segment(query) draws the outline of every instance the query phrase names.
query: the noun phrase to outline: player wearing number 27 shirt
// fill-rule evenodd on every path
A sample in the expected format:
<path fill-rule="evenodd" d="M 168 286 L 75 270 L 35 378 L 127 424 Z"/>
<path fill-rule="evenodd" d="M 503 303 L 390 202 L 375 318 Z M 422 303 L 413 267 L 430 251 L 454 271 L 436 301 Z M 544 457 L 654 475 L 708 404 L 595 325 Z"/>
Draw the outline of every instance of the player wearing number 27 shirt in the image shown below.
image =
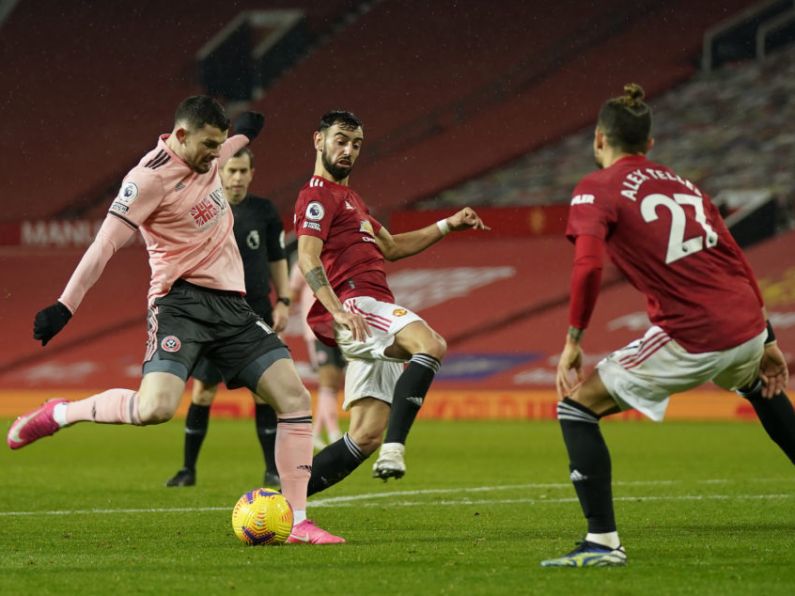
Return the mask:
<path fill-rule="evenodd" d="M 624 96 L 608 100 L 601 109 L 594 137 L 594 158 L 601 169 L 583 178 L 573 191 L 566 234 L 575 245 L 568 332 L 558 366 L 556 382 L 559 395 L 558 416 L 569 457 L 571 478 L 588 524 L 588 534 L 575 550 L 562 557 L 541 562 L 545 566 L 604 566 L 625 564 L 627 559 L 616 529 L 612 503 L 610 456 L 598 425 L 601 416 L 632 408 L 659 422 L 663 419 L 670 394 L 682 392 L 710 381 L 726 389 L 737 391 L 751 402 L 769 435 L 795 462 L 795 413 L 784 391 L 788 377 L 786 363 L 766 318 L 762 296 L 747 260 L 725 226 L 718 211 L 706 194 L 669 168 L 645 158 L 651 146 L 651 112 L 638 85 L 626 85 Z M 603 256 L 605 251 L 634 287 L 645 295 L 651 327 L 642 338 L 611 354 L 583 381 L 580 343 L 599 294 Z"/>

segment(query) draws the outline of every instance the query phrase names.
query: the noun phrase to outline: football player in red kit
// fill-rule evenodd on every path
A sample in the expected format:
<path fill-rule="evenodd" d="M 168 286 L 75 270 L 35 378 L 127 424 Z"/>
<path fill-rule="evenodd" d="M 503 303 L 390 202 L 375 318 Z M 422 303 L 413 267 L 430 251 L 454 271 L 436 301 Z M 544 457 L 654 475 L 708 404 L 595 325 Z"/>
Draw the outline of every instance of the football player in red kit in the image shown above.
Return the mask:
<path fill-rule="evenodd" d="M 599 428 L 600 417 L 626 409 L 636 409 L 657 422 L 663 419 L 670 394 L 681 392 L 710 381 L 728 390 L 736 390 L 750 401 L 769 435 L 795 463 L 795 412 L 784 391 L 788 380 L 788 367 L 766 316 L 763 300 L 751 268 L 707 194 L 666 166 L 647 160 L 646 153 L 652 148 L 651 111 L 638 84 L 625 85 L 625 95 L 606 101 L 599 114 L 594 140 L 594 156 L 600 170 L 583 178 L 573 192 L 566 235 L 575 245 L 568 332 L 557 370 L 558 416 L 570 462 L 570 475 L 588 524 L 588 534 L 570 554 L 542 562 L 542 566 L 609 566 L 626 564 L 626 554 L 618 536 L 612 504 L 610 455 Z M 603 256 L 605 252 L 635 288 L 647 296 L 647 312 L 652 326 L 642 338 L 610 354 L 583 381 L 580 343 L 599 293 Z"/>
<path fill-rule="evenodd" d="M 373 476 L 384 479 L 402 477 L 405 472 L 404 451 L 407 435 L 446 352 L 446 342 L 417 314 L 397 304 L 386 280 L 384 261 L 401 259 L 419 253 L 439 241 L 449 232 L 470 229 L 488 229 L 472 209 L 467 208 L 424 228 L 392 236 L 370 213 L 362 198 L 348 185 L 350 173 L 360 152 L 364 134 L 361 121 L 351 112 L 334 111 L 324 115 L 314 137 L 316 156 L 314 175 L 300 191 L 295 208 L 295 227 L 298 240 L 299 266 L 317 299 L 306 318 L 316 336 L 327 345 L 339 345 L 347 361 L 344 408 L 351 411 L 349 432 L 314 457 L 309 495 L 322 490 L 346 477 L 381 445 L 380 453 L 373 469 Z"/>

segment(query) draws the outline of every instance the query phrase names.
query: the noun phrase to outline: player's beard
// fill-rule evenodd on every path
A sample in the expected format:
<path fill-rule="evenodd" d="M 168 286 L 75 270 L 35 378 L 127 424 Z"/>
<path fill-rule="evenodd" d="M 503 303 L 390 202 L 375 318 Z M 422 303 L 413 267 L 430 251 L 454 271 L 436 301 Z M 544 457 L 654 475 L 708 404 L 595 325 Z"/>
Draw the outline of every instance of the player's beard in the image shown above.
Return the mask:
<path fill-rule="evenodd" d="M 323 165 L 325 170 L 337 181 L 343 180 L 349 176 L 352 170 L 352 166 L 347 168 L 340 167 L 332 163 L 328 158 L 325 149 L 321 155 Z"/>

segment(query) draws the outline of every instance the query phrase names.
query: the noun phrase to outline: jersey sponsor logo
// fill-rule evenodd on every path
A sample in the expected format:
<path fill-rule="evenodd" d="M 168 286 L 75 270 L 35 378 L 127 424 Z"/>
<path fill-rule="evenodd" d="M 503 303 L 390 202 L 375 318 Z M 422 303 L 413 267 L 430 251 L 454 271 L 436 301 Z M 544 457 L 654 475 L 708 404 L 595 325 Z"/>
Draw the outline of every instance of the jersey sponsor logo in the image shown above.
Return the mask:
<path fill-rule="evenodd" d="M 409 312 L 405 309 L 401 308 L 397 308 L 395 309 L 394 309 L 392 314 L 396 317 L 400 317 L 404 316 Z"/>
<path fill-rule="evenodd" d="M 324 183 L 323 179 L 319 178 L 312 178 L 310 181 L 309 186 L 312 187 L 323 187 Z"/>
<path fill-rule="evenodd" d="M 321 231 L 321 225 L 315 222 L 304 221 L 302 227 L 305 228 L 311 229 L 317 231 Z"/>
<path fill-rule="evenodd" d="M 246 244 L 249 248 L 253 250 L 257 250 L 261 245 L 259 231 L 257 230 L 251 230 L 246 238 Z"/>
<path fill-rule="evenodd" d="M 595 200 L 595 196 L 591 194 L 581 194 L 573 197 L 571 201 L 571 205 L 594 204 Z"/>
<path fill-rule="evenodd" d="M 322 220 L 325 214 L 325 210 L 321 203 L 314 201 L 308 204 L 305 213 L 306 219 L 313 221 L 318 221 Z"/>
<path fill-rule="evenodd" d="M 345 204 L 345 208 L 348 210 L 355 210 L 355 208 L 351 205 L 349 201 L 346 200 L 344 204 Z"/>
<path fill-rule="evenodd" d="M 161 341 L 161 349 L 167 352 L 172 353 L 178 352 L 181 348 L 181 341 L 176 336 L 170 335 L 171 336 L 164 337 Z"/>
<path fill-rule="evenodd" d="M 202 228 L 218 216 L 219 210 L 216 204 L 207 197 L 191 209 L 190 214 L 196 223 L 197 227 Z"/>

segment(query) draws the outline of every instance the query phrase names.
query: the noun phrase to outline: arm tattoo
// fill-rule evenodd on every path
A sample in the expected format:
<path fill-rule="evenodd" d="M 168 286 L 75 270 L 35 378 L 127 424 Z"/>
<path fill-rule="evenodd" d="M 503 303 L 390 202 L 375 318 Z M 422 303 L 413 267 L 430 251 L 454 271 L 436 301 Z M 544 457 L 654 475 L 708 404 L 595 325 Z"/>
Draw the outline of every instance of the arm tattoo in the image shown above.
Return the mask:
<path fill-rule="evenodd" d="M 568 329 L 568 336 L 572 338 L 575 341 L 579 341 L 584 334 L 584 329 L 579 329 L 575 327 L 571 326 Z"/>
<path fill-rule="evenodd" d="M 321 287 L 330 285 L 322 265 L 311 270 L 305 274 L 305 279 L 315 295 Z"/>

